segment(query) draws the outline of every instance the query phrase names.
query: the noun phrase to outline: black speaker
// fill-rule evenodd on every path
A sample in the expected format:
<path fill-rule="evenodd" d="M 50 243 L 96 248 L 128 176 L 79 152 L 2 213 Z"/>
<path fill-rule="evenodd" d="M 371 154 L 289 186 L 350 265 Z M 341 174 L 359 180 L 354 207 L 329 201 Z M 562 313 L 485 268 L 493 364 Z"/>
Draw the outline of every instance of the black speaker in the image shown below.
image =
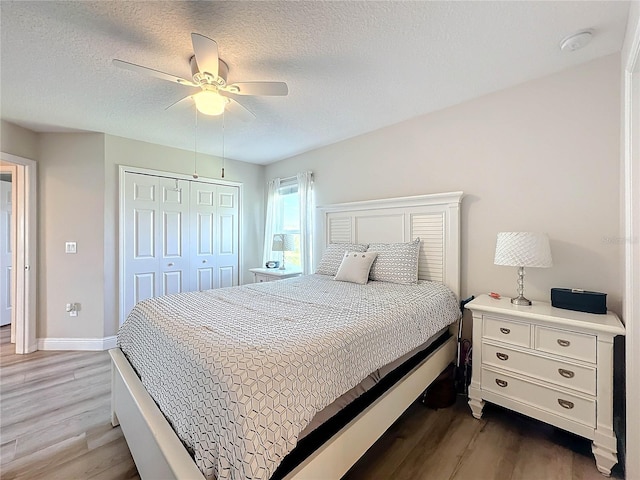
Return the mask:
<path fill-rule="evenodd" d="M 607 294 L 598 292 L 586 291 L 579 289 L 551 288 L 551 303 L 553 307 L 596 314 L 607 314 L 606 299 Z"/>

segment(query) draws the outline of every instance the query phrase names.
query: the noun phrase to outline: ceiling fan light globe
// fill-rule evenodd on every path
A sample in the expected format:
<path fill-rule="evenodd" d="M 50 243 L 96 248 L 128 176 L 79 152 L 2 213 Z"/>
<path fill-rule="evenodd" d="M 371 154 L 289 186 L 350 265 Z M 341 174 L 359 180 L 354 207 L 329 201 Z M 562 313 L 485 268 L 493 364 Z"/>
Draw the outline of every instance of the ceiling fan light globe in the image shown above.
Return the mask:
<path fill-rule="evenodd" d="M 213 116 L 220 115 L 223 113 L 228 102 L 227 98 L 220 95 L 217 92 L 205 90 L 194 95 L 193 98 L 197 108 L 200 113 Z"/>

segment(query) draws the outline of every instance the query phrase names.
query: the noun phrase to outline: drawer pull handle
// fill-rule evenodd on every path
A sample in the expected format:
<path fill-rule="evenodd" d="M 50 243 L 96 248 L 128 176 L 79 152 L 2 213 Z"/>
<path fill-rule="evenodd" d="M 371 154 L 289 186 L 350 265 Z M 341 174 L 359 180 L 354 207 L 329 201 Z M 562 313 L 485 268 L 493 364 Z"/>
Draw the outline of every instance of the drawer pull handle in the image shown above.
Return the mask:
<path fill-rule="evenodd" d="M 558 399 L 558 402 L 563 408 L 568 409 L 573 409 L 574 407 L 574 403 L 567 400 L 562 399 Z"/>
<path fill-rule="evenodd" d="M 500 332 L 504 334 L 508 334 L 510 333 L 510 329 L 502 327 L 500 328 Z"/>
<path fill-rule="evenodd" d="M 509 358 L 508 354 L 503 353 L 499 352 L 496 352 L 496 354 L 497 358 L 503 361 L 505 361 Z"/>
<path fill-rule="evenodd" d="M 567 347 L 570 346 L 570 341 L 562 339 L 557 339 L 557 343 L 561 346 L 563 347 Z"/>
<path fill-rule="evenodd" d="M 571 371 L 565 369 L 559 368 L 558 371 L 560 375 L 566 378 L 573 378 L 575 374 L 573 373 L 575 372 Z"/>
<path fill-rule="evenodd" d="M 495 381 L 497 385 L 503 388 L 507 386 L 508 384 L 508 382 L 500 379 L 496 379 Z"/>

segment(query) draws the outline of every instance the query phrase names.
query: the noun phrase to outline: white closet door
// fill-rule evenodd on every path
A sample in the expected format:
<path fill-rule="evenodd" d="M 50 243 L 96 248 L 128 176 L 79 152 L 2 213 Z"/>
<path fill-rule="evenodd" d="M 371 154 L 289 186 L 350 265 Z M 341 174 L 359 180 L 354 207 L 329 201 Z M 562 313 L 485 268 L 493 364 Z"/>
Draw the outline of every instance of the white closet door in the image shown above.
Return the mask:
<path fill-rule="evenodd" d="M 176 179 L 138 173 L 126 172 L 124 176 L 121 234 L 123 238 L 122 307 L 122 322 L 136 303 L 148 298 L 187 291 L 197 291 L 239 285 L 238 259 L 239 255 L 239 187 Z"/>
<path fill-rule="evenodd" d="M 189 248 L 189 182 L 185 180 L 178 180 L 166 178 L 158 178 L 160 192 L 159 203 L 159 211 L 161 222 L 161 228 L 156 233 L 159 237 L 156 243 L 160 245 L 159 270 L 160 281 L 155 296 L 178 293 L 191 290 L 189 282 L 190 275 Z"/>
<path fill-rule="evenodd" d="M 199 291 L 216 288 L 238 285 L 238 187 L 225 186 L 199 182 L 191 182 L 191 198 L 190 213 L 192 230 L 191 245 L 191 263 L 193 267 L 191 279 L 191 289 Z"/>
<path fill-rule="evenodd" d="M 191 249 L 191 262 L 194 267 L 191 276 L 191 291 L 200 291 L 217 288 L 216 275 L 216 257 L 215 253 L 216 247 L 216 209 L 217 205 L 216 190 L 217 186 L 212 184 L 197 182 L 191 182 L 191 194 L 190 222 L 192 226 Z"/>
<path fill-rule="evenodd" d="M 189 182 L 182 180 L 177 180 L 132 173 L 126 173 L 125 178 L 124 213 L 125 217 L 123 226 L 124 244 L 124 311 L 125 317 L 137 302 L 151 297 L 185 291 L 189 291 L 188 226 L 188 202 Z"/>
<path fill-rule="evenodd" d="M 157 244 L 159 191 L 158 177 L 128 173 L 125 175 L 124 194 L 124 222 L 120 222 L 124 230 L 120 234 L 124 236 L 124 270 L 123 275 L 124 285 L 120 288 L 124 288 L 124 311 L 125 317 L 137 302 L 155 296 L 158 282 L 158 266 L 159 248 Z"/>
<path fill-rule="evenodd" d="M 218 205 L 217 212 L 217 244 L 216 257 L 217 277 L 218 287 L 227 287 L 239 285 L 239 273 L 238 268 L 239 250 L 239 208 L 238 204 L 239 200 L 239 187 L 218 185 L 217 190 Z"/>

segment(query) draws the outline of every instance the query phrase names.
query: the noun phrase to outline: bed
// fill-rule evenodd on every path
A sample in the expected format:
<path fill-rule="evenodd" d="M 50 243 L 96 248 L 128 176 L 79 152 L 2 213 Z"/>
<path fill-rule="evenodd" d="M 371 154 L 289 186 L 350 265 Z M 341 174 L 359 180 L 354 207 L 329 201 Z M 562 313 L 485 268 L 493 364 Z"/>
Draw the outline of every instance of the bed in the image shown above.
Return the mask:
<path fill-rule="evenodd" d="M 334 281 L 332 276 L 314 275 L 271 283 L 161 297 L 138 304 L 119 333 L 119 348 L 110 351 L 113 360 L 112 423 L 121 427 L 142 478 L 269 478 L 298 442 L 306 426 L 343 394 L 357 387 L 364 378 L 420 347 L 457 320 L 456 306 L 459 289 L 459 207 L 462 193 L 442 194 L 335 205 L 321 208 L 325 244 L 418 242 L 420 246 L 419 282 L 407 286 L 375 281 L 362 285 Z M 291 471 L 285 478 L 340 478 L 455 357 L 455 337 L 449 336 L 388 390 L 359 413 Z M 388 312 L 379 318 L 380 310 Z"/>

